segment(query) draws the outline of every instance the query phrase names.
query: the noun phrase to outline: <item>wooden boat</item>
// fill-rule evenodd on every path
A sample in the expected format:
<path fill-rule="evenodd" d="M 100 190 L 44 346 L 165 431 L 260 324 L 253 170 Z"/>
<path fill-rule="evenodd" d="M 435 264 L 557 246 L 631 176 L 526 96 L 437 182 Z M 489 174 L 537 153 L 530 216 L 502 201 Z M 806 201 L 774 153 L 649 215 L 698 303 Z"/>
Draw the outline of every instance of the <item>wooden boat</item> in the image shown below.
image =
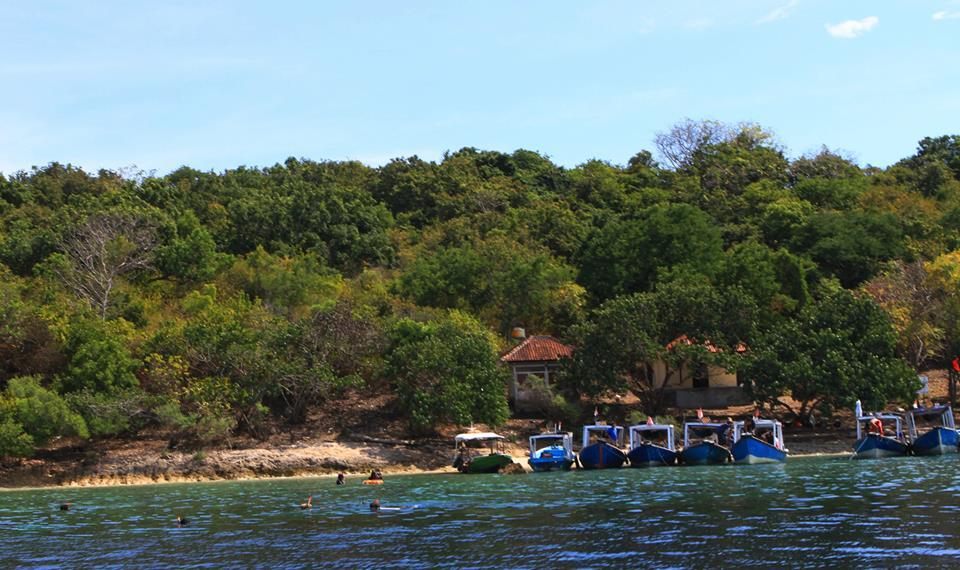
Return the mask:
<path fill-rule="evenodd" d="M 719 442 L 725 441 L 726 431 L 732 427 L 725 423 L 687 422 L 684 426 L 684 445 L 678 456 L 678 461 L 686 465 L 711 465 L 729 463 L 732 459 L 730 450 Z"/>
<path fill-rule="evenodd" d="M 784 446 L 782 430 L 782 425 L 778 420 L 756 418 L 747 422 L 739 421 L 734 423 L 733 445 L 731 451 L 735 464 L 756 464 L 785 462 L 787 458 L 787 452 Z M 746 427 L 752 427 L 751 431 L 745 431 Z M 748 426 L 751 421 L 753 426 Z"/>
<path fill-rule="evenodd" d="M 530 448 L 530 457 L 528 462 L 532 469 L 537 472 L 569 470 L 575 461 L 576 457 L 573 451 L 572 440 L 572 434 L 568 432 L 554 432 L 531 436 L 529 440 Z"/>
<path fill-rule="evenodd" d="M 904 436 L 902 428 L 902 420 L 899 415 L 888 413 L 879 413 L 865 414 L 862 410 L 861 403 L 858 399 L 856 403 L 856 421 L 857 439 L 853 445 L 854 457 L 858 459 L 864 459 L 879 458 L 909 455 L 909 446 L 904 440 Z M 865 425 L 868 425 L 875 420 L 879 422 L 882 430 L 883 422 L 895 424 L 895 434 L 892 438 L 884 433 L 872 432 L 868 429 L 864 430 Z"/>
<path fill-rule="evenodd" d="M 677 458 L 673 425 L 648 423 L 631 426 L 628 431 L 629 435 L 629 448 L 628 457 L 631 467 L 645 467 L 674 465 Z"/>
<path fill-rule="evenodd" d="M 584 426 L 583 431 L 582 447 L 578 456 L 580 467 L 584 469 L 595 469 L 618 468 L 623 466 L 627 459 L 626 455 L 619 445 L 623 430 L 621 426 L 611 426 L 603 424 L 596 424 L 588 426 Z"/>
<path fill-rule="evenodd" d="M 958 433 L 956 429 L 952 409 L 948 405 L 925 408 L 913 408 L 906 413 L 906 420 L 911 442 L 910 449 L 914 455 L 940 455 L 958 452 Z M 918 426 L 918 420 L 925 422 L 936 422 L 940 424 L 928 428 L 924 433 L 920 434 L 921 426 Z"/>
<path fill-rule="evenodd" d="M 452 466 L 462 473 L 474 474 L 485 473 L 495 473 L 505 466 L 513 463 L 513 458 L 503 452 L 503 436 L 489 432 L 469 433 L 460 434 L 455 437 L 456 454 Z M 488 449 L 489 453 L 481 453 L 484 448 Z"/>

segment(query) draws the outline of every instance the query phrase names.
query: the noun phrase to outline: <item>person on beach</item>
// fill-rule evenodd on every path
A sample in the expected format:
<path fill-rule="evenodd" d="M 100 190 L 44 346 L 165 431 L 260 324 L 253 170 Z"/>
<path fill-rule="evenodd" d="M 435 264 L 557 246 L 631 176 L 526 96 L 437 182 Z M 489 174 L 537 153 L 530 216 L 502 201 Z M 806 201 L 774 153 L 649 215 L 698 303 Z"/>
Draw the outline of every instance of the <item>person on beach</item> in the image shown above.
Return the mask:
<path fill-rule="evenodd" d="M 345 483 L 345 474 L 343 473 L 339 473 L 337 477 L 336 484 L 337 485 L 344 485 Z"/>

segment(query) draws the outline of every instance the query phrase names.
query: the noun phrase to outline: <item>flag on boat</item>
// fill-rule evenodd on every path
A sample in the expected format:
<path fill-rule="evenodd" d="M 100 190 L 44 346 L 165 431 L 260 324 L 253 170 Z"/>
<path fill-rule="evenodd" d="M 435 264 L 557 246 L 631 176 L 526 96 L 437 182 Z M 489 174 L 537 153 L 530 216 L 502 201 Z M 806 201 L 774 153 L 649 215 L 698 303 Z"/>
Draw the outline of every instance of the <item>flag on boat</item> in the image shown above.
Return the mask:
<path fill-rule="evenodd" d="M 646 423 L 651 426 L 654 425 L 654 420 L 652 417 L 648 416 Z"/>
<path fill-rule="evenodd" d="M 704 414 L 702 408 L 698 408 L 697 411 L 697 416 L 698 420 L 703 420 Z"/>
<path fill-rule="evenodd" d="M 599 417 L 599 410 L 596 406 L 593 414 L 595 422 L 595 424 Z"/>
<path fill-rule="evenodd" d="M 956 357 L 958 358 L 953 359 L 952 364 L 953 368 L 956 372 L 960 372 L 960 357 Z"/>
<path fill-rule="evenodd" d="M 754 417 L 758 419 L 761 417 L 761 413 L 759 409 L 760 408 L 755 408 Z"/>

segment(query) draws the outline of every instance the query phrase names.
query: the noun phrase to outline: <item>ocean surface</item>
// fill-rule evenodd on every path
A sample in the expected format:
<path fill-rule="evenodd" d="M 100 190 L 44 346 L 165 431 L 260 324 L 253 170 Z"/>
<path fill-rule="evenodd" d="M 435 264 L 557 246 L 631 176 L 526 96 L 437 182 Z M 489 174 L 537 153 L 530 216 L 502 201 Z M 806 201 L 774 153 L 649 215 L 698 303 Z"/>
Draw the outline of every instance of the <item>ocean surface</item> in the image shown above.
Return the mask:
<path fill-rule="evenodd" d="M 685 467 L 516 475 L 388 475 L 382 487 L 363 486 L 357 477 L 338 487 L 332 478 L 317 478 L 93 488 L 0 491 L 0 567 L 256 567 L 273 568 L 328 567 L 569 568 L 638 567 L 666 568 L 960 566 L 960 456 L 852 461 L 845 458 L 792 458 L 784 465 Z M 368 505 L 375 497 L 392 510 L 372 514 Z M 312 493 L 314 508 L 302 511 L 298 505 Z M 75 503 L 69 512 L 57 509 L 63 500 Z M 186 527 L 175 524 L 178 513 L 188 519 Z"/>

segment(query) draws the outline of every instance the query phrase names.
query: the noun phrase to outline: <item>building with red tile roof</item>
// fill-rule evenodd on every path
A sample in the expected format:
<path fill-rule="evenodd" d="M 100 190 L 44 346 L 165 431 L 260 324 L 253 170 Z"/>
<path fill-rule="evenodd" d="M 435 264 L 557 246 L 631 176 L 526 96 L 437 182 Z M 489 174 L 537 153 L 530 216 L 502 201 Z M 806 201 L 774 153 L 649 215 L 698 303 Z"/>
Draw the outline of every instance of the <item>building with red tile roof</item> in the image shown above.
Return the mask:
<path fill-rule="evenodd" d="M 536 376 L 541 379 L 548 388 L 551 384 L 551 377 L 555 376 L 559 367 L 561 359 L 572 357 L 573 347 L 564 343 L 552 336 L 536 335 L 527 338 L 503 355 L 499 360 L 509 366 L 513 377 L 510 390 L 510 397 L 515 407 L 523 407 L 530 397 L 533 386 L 527 383 L 528 376 Z"/>

